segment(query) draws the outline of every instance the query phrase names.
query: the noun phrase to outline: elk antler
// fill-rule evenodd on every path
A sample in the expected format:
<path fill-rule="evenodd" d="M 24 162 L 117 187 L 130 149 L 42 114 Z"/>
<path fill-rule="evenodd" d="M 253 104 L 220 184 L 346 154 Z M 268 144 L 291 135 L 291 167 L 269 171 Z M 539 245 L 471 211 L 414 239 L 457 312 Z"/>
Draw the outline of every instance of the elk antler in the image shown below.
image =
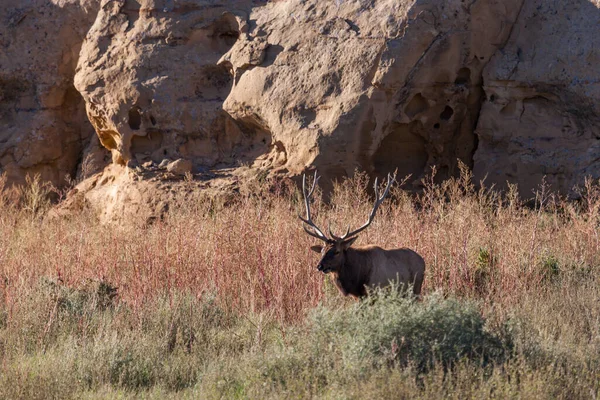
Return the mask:
<path fill-rule="evenodd" d="M 307 175 L 303 174 L 302 187 L 306 210 L 306 219 L 299 214 L 298 217 L 307 225 L 303 225 L 304 230 L 310 235 L 323 241 L 328 242 L 329 240 L 326 236 L 316 225 L 311 219 L 310 206 L 310 199 L 316 187 L 316 185 L 320 177 L 317 174 L 316 170 L 311 188 L 307 195 L 306 188 L 306 176 Z M 312 232 L 310 229 L 307 228 L 312 228 Z"/>
<path fill-rule="evenodd" d="M 378 179 L 376 178 L 374 185 L 375 196 L 376 200 L 368 220 L 365 224 L 354 231 L 350 232 L 349 227 L 346 233 L 343 236 L 339 237 L 333 235 L 330 228 L 330 233 L 333 239 L 337 241 L 342 240 L 355 236 L 370 225 L 374 219 L 378 208 L 381 204 L 387 195 L 391 186 L 395 181 L 395 173 L 393 177 L 390 173 L 388 173 L 387 180 L 387 185 L 382 195 L 380 197 L 379 194 Z"/>

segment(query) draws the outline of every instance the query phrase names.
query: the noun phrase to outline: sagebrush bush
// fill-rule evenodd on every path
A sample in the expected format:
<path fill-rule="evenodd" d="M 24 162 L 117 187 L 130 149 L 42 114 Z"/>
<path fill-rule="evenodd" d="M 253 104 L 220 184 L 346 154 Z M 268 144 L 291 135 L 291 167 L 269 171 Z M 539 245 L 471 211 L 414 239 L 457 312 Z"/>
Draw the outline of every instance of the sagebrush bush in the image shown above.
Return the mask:
<path fill-rule="evenodd" d="M 319 338 L 316 343 L 334 345 L 350 366 L 365 367 L 365 362 L 379 367 L 396 363 L 403 365 L 411 364 L 419 371 L 425 371 L 438 363 L 446 368 L 465 358 L 485 364 L 491 361 L 501 362 L 504 356 L 510 353 L 513 338 L 488 331 L 480 309 L 472 302 L 443 297 L 440 293 L 431 294 L 421 303 L 405 297 L 401 297 L 396 290 L 384 290 L 372 295 L 369 299 L 341 309 L 318 308 L 314 315 L 314 334 Z"/>

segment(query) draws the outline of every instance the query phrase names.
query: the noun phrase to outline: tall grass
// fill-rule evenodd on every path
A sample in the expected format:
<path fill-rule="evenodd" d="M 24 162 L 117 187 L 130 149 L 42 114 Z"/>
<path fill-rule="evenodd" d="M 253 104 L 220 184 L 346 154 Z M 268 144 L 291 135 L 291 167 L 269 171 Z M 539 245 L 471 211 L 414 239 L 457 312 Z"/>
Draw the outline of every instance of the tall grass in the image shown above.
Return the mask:
<path fill-rule="evenodd" d="M 431 397 L 437 392 L 446 397 L 592 398 L 600 394 L 600 260 L 598 229 L 600 186 L 587 180 L 577 201 L 567 201 L 541 186 L 526 206 L 514 187 L 506 193 L 475 187 L 466 168 L 460 178 L 437 184 L 433 178 L 425 180 L 423 193 L 413 196 L 395 187 L 370 228 L 361 234 L 358 244 L 374 243 L 384 247 L 409 247 L 420 253 L 427 263 L 423 304 L 384 295 L 371 302 L 357 302 L 342 297 L 315 267 L 317 257 L 308 249 L 314 240 L 304 233 L 297 217 L 304 204 L 294 186 L 283 184 L 253 184 L 226 205 L 210 200 L 184 204 L 150 226 L 132 221 L 121 226 L 100 225 L 87 213 L 66 218 L 45 218 L 44 188 L 39 182 L 24 189 L 25 206 L 18 206 L 11 195 L 0 195 L 0 398 L 95 397 L 127 396 L 144 391 L 147 396 L 232 397 Z M 338 230 L 364 223 L 373 204 L 366 191 L 367 177 L 359 173 L 353 178 L 335 185 L 329 205 L 321 202 L 318 194 L 312 211 L 319 226 L 331 221 Z"/>

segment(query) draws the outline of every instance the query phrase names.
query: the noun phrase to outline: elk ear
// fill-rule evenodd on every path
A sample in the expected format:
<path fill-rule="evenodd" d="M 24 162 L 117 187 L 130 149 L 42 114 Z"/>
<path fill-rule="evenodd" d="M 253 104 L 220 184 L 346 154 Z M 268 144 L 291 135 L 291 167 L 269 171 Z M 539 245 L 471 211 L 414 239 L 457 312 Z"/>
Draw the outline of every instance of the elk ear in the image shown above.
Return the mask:
<path fill-rule="evenodd" d="M 343 241 L 342 244 L 344 250 L 348 249 L 355 241 L 358 237 L 356 236 L 354 237 Z"/>
<path fill-rule="evenodd" d="M 323 247 L 319 245 L 313 245 L 315 246 L 311 246 L 311 250 L 315 252 L 320 253 L 322 252 Z"/>

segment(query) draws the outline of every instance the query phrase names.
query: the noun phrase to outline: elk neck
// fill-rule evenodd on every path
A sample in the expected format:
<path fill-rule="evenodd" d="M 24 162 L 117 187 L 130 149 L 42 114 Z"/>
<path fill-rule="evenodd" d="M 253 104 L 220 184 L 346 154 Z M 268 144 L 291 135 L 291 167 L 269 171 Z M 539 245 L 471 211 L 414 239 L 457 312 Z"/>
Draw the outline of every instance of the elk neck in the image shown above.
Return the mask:
<path fill-rule="evenodd" d="M 369 284 L 369 278 L 372 267 L 372 261 L 368 253 L 363 251 L 359 248 L 356 249 L 352 247 L 346 250 L 345 258 L 345 262 L 336 277 L 336 283 L 340 288 L 345 293 L 359 297 L 366 295 L 365 285 Z"/>

